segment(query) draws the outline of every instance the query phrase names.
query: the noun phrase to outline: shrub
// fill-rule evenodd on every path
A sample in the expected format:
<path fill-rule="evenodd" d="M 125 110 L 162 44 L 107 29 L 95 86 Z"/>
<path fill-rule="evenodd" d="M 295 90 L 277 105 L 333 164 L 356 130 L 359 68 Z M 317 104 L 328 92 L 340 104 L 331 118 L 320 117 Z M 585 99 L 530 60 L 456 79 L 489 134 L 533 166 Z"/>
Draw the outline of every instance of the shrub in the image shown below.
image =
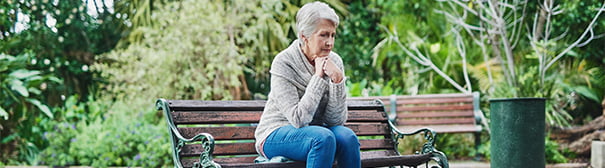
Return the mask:
<path fill-rule="evenodd" d="M 165 124 L 158 119 L 154 110 L 148 109 L 137 110 L 125 102 L 116 102 L 108 109 L 109 113 L 105 113 L 103 117 L 98 117 L 91 119 L 87 123 L 84 119 L 77 122 L 57 122 L 52 130 L 44 134 L 44 138 L 48 141 L 49 145 L 40 155 L 41 160 L 40 164 L 56 166 L 85 165 L 96 167 L 121 166 L 164 167 L 170 166 L 172 162 L 170 155 L 170 145 Z M 87 103 L 92 104 L 102 102 L 109 103 L 109 101 L 96 101 Z M 75 109 L 81 108 L 82 104 L 72 107 Z M 94 110 L 89 113 L 95 114 Z"/>
<path fill-rule="evenodd" d="M 34 54 L 30 52 L 15 56 L 7 55 L 0 52 L 0 101 L 0 133 L 0 161 L 8 161 L 4 159 L 20 158 L 18 162 L 25 162 L 32 164 L 35 162 L 38 148 L 43 146 L 41 135 L 43 129 L 41 125 L 44 122 L 55 117 L 55 116 L 45 102 L 45 97 L 43 93 L 45 89 L 52 85 L 62 83 L 59 79 L 52 75 L 29 67 L 30 63 L 35 60 Z"/>

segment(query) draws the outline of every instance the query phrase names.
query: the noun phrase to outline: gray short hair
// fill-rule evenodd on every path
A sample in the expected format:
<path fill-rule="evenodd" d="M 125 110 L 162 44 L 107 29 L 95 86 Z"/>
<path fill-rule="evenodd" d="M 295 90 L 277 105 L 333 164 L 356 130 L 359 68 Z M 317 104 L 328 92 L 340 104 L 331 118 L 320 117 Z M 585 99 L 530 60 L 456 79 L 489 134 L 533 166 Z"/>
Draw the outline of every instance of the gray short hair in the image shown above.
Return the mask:
<path fill-rule="evenodd" d="M 336 28 L 339 23 L 339 17 L 332 8 L 325 3 L 316 1 L 314 2 L 308 3 L 302 6 L 297 13 L 296 18 L 297 37 L 300 39 L 303 34 L 306 37 L 310 37 L 311 34 L 315 32 L 317 28 L 317 24 L 319 23 L 320 19 L 325 19 L 329 20 L 333 23 Z"/>

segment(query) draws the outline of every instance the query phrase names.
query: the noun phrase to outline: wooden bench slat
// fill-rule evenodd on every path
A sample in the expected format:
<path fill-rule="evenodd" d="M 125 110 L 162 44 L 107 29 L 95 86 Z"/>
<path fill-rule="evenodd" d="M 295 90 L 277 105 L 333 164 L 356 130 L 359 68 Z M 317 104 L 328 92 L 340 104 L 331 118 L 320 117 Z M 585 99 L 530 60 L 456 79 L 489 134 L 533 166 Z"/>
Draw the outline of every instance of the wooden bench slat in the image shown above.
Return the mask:
<path fill-rule="evenodd" d="M 396 95 L 395 98 L 396 100 L 400 100 L 404 101 L 409 100 L 413 101 L 416 100 L 441 100 L 445 102 L 462 102 L 471 101 L 472 103 L 472 97 L 474 97 L 470 94 L 465 94 L 456 93 L 452 94 L 433 94 L 411 95 Z M 390 103 L 391 96 L 370 96 L 366 97 L 351 97 L 347 99 L 354 100 L 373 100 L 377 99 L 383 101 L 384 104 Z M 459 100 L 457 101 L 451 101 L 453 100 Z M 471 98 L 470 100 L 467 98 Z"/>
<path fill-rule="evenodd" d="M 229 101 L 212 101 L 190 100 L 167 100 L 170 105 L 171 110 L 176 111 L 189 110 L 194 109 L 192 110 L 197 110 L 202 109 L 212 111 L 219 111 L 223 110 L 234 111 L 262 111 L 266 102 L 265 100 L 258 100 L 250 101 L 252 100 Z"/>
<path fill-rule="evenodd" d="M 178 125 L 183 124 L 219 124 L 242 123 L 258 123 L 262 114 L 262 111 L 189 111 L 185 112 L 181 111 L 175 111 L 177 112 L 172 112 L 173 122 Z M 348 121 L 380 121 L 387 122 L 385 114 L 369 110 L 350 110 Z"/>
<path fill-rule="evenodd" d="M 257 154 L 253 142 L 248 142 L 250 143 L 216 143 L 215 145 L 215 149 L 213 153 L 214 156 L 231 155 L 252 155 Z M 201 144 L 186 144 L 182 149 L 179 155 L 186 157 L 188 157 L 199 156 L 204 150 L 201 146 Z"/>
<path fill-rule="evenodd" d="M 415 111 L 437 111 L 456 110 L 473 110 L 473 105 L 471 104 L 465 104 L 461 105 L 441 105 L 421 106 L 398 106 L 397 109 L 398 112 Z"/>
<path fill-rule="evenodd" d="M 221 164 L 222 168 L 273 168 L 296 167 L 304 167 L 306 163 L 302 162 L 298 162 L 278 163 L 264 163 L 260 164 L 254 163 L 254 158 L 255 160 L 256 156 L 252 157 L 243 157 L 221 158 L 215 158 L 214 161 L 220 164 Z M 199 158 L 189 158 L 185 159 L 182 159 L 181 163 L 182 163 L 185 168 L 188 168 L 192 167 L 194 162 L 199 162 Z"/>
<path fill-rule="evenodd" d="M 250 156 L 246 157 L 215 157 L 214 160 L 219 163 L 254 163 L 254 158 L 255 160 L 257 156 Z"/>
<path fill-rule="evenodd" d="M 430 94 L 410 95 L 396 95 L 397 100 L 398 99 L 414 99 L 433 98 L 449 98 L 464 97 L 473 96 L 469 94 L 457 93 L 442 93 L 440 94 Z M 391 95 L 386 95 L 388 96 L 376 96 L 356 97 L 349 97 L 346 99 L 351 100 L 365 100 L 384 99 L 389 99 Z"/>
<path fill-rule="evenodd" d="M 224 162 L 221 164 L 222 168 L 278 168 L 297 167 L 305 167 L 305 163 L 303 162 L 296 162 L 276 163 L 260 163 L 258 164 L 253 162 Z M 222 163 L 218 161 L 217 161 L 217 163 Z M 251 159 L 254 160 L 254 158 Z"/>
<path fill-rule="evenodd" d="M 464 124 L 461 124 L 457 125 L 431 125 L 430 128 L 438 133 L 463 133 L 476 132 L 480 132 L 482 129 L 482 127 L 478 125 L 473 124 L 469 124 L 463 125 Z M 426 127 L 427 126 L 421 125 L 409 125 L 407 126 L 397 126 L 398 129 L 405 132 L 407 131 L 414 130 L 418 130 L 418 129 Z"/>
<path fill-rule="evenodd" d="M 399 156 L 395 151 L 391 150 L 383 150 L 379 151 L 365 151 L 361 152 L 362 160 L 362 167 L 380 167 L 392 165 L 393 163 L 397 163 L 414 165 L 418 165 L 423 163 L 427 160 L 429 160 L 430 155 Z M 242 157 L 220 158 L 215 158 L 214 161 L 220 164 L 224 168 L 236 168 L 240 167 L 253 168 L 272 168 L 295 167 L 304 167 L 306 163 L 302 162 L 274 163 L 264 163 L 260 164 L 254 163 L 255 156 L 251 157 Z M 188 158 L 186 159 L 182 159 L 181 164 L 182 162 L 184 167 L 192 167 L 193 163 L 199 161 L 197 158 Z M 386 163 L 380 160 L 383 160 L 390 157 L 395 158 Z M 416 163 L 419 161 L 424 161 L 421 163 Z"/>
<path fill-rule="evenodd" d="M 458 118 L 432 119 L 428 120 L 418 119 L 412 119 L 408 118 L 406 119 L 400 119 L 397 121 L 398 125 L 403 125 L 401 126 L 410 125 L 425 125 L 423 126 L 432 125 L 436 125 L 455 124 L 474 124 L 476 119 L 472 118 Z"/>
<path fill-rule="evenodd" d="M 214 156 L 229 155 L 253 155 L 257 154 L 254 144 L 254 142 L 249 142 L 251 143 L 219 143 L 215 144 L 215 149 L 213 153 Z"/>
<path fill-rule="evenodd" d="M 418 165 L 423 164 L 429 160 L 430 160 L 431 154 L 419 154 L 417 155 L 412 155 L 390 156 L 386 156 L 371 158 L 362 159 L 362 167 L 387 167 L 391 165 L 404 165 L 410 167 L 415 167 Z"/>
<path fill-rule="evenodd" d="M 350 122 L 352 123 L 345 123 L 345 126 L 349 128 L 355 132 L 358 136 L 373 136 L 386 135 L 390 135 L 390 133 L 388 129 L 388 124 L 386 123 L 356 123 Z"/>
<path fill-rule="evenodd" d="M 211 111 L 215 110 L 244 111 L 250 110 L 255 111 L 262 111 L 267 100 L 250 100 L 228 101 L 213 101 L 191 100 L 167 100 L 170 106 L 171 110 L 176 111 L 196 109 L 194 110 L 203 109 Z M 347 105 L 349 110 L 367 110 L 378 109 L 383 108 L 381 103 L 369 101 L 364 101 L 348 100 Z"/>
<path fill-rule="evenodd" d="M 382 105 L 381 102 L 375 101 L 363 101 L 347 100 L 347 107 L 349 111 L 354 110 L 367 110 L 384 111 L 383 103 Z"/>
<path fill-rule="evenodd" d="M 181 124 L 219 124 L 242 123 L 257 123 L 262 115 L 262 111 L 191 111 L 189 112 L 177 111 L 172 113 L 173 122 L 178 125 Z"/>
<path fill-rule="evenodd" d="M 395 151 L 392 149 L 388 150 L 382 150 L 366 151 L 362 151 L 361 154 L 361 158 L 362 160 L 367 159 L 380 157 L 385 156 L 398 156 L 399 154 Z"/>
<path fill-rule="evenodd" d="M 396 103 L 399 104 L 404 105 L 423 104 L 454 104 L 468 102 L 472 102 L 473 100 L 472 96 L 468 96 L 466 97 L 455 97 L 431 98 L 425 98 L 405 99 L 397 99 Z"/>
<path fill-rule="evenodd" d="M 394 147 L 392 140 L 388 139 L 359 139 L 361 151 L 362 150 L 368 150 L 387 149 L 393 149 Z"/>
<path fill-rule="evenodd" d="M 430 111 L 432 112 L 415 112 L 411 113 L 405 112 L 400 113 L 396 116 L 399 118 L 440 118 L 459 117 L 469 117 L 474 118 L 474 115 L 472 111 L 448 111 L 444 112 L 442 111 L 438 112 L 434 112 Z"/>
<path fill-rule="evenodd" d="M 191 138 L 200 133 L 210 133 L 217 140 L 235 140 L 250 139 L 254 139 L 254 132 L 256 128 L 255 126 L 223 126 L 217 125 L 212 127 L 208 126 L 200 127 L 182 127 L 178 129 L 185 138 Z M 344 125 L 360 135 L 360 136 L 383 135 L 388 135 L 389 133 L 384 127 L 388 125 L 386 123 L 376 122 L 349 122 Z"/>
<path fill-rule="evenodd" d="M 253 141 L 248 143 L 219 143 L 215 144 L 215 149 L 213 153 L 214 156 L 233 155 L 253 155 L 257 154 Z M 360 140 L 360 149 L 362 150 L 392 149 L 394 146 L 393 142 L 389 139 L 364 139 Z M 181 149 L 180 155 L 186 157 L 190 157 L 199 156 L 203 150 L 200 144 L 187 144 Z"/>
<path fill-rule="evenodd" d="M 180 160 L 183 167 L 186 168 L 190 168 L 194 166 L 192 165 L 196 162 L 199 162 L 199 155 L 198 158 L 181 158 L 181 160 Z"/>
<path fill-rule="evenodd" d="M 386 113 L 377 113 L 376 111 L 372 111 L 366 110 L 365 111 L 359 110 L 349 110 L 348 113 L 349 113 L 347 121 L 348 122 L 388 122 L 388 117 L 387 119 Z"/>
<path fill-rule="evenodd" d="M 190 138 L 200 133 L 208 133 L 212 135 L 217 140 L 235 140 L 250 139 L 254 139 L 254 132 L 256 128 L 255 126 L 239 126 L 235 127 L 235 126 L 230 127 L 220 126 L 215 127 L 190 127 L 178 128 L 182 135 L 187 138 Z"/>

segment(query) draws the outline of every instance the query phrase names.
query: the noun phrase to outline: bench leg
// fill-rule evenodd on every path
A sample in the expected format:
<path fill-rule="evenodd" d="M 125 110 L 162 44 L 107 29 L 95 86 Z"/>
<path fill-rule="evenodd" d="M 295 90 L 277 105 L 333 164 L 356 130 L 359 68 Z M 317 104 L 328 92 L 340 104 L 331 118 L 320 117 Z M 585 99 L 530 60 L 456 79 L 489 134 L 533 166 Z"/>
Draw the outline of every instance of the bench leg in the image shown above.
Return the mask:
<path fill-rule="evenodd" d="M 474 160 L 478 161 L 479 159 L 480 161 L 481 157 L 479 153 L 479 149 L 481 142 L 481 132 L 476 132 L 475 134 L 474 132 L 475 142 L 475 156 Z"/>
<path fill-rule="evenodd" d="M 449 168 L 449 165 L 447 157 L 443 152 L 435 150 L 432 154 L 434 159 L 441 168 Z"/>

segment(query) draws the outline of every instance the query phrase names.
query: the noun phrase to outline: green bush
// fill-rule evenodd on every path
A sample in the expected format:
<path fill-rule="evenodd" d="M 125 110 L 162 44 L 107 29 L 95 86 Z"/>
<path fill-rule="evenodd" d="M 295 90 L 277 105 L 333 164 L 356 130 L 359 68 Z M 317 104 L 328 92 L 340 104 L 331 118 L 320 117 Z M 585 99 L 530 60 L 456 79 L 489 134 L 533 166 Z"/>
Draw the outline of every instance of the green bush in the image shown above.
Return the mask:
<path fill-rule="evenodd" d="M 55 125 L 51 132 L 45 132 L 43 138 L 49 142 L 49 147 L 40 153 L 41 161 L 40 159 L 40 164 L 45 165 L 75 165 L 76 163 L 75 156 L 69 153 L 70 146 L 75 140 L 76 135 L 79 133 L 75 124 L 72 124 L 65 122 L 60 123 L 56 122 L 52 124 Z"/>
<path fill-rule="evenodd" d="M 172 163 L 166 125 L 162 122 L 161 118 L 157 118 L 155 111 L 151 109 L 138 110 L 133 108 L 126 102 L 118 102 L 108 109 L 103 109 L 103 111 L 110 111 L 101 117 L 91 118 L 87 123 L 84 119 L 77 122 L 55 122 L 52 130 L 44 134 L 44 139 L 48 141 L 49 145 L 40 155 L 40 164 L 44 165 L 59 166 L 87 165 L 95 167 L 122 166 L 165 167 L 171 166 Z M 110 104 L 110 101 L 96 101 L 87 103 L 92 104 L 102 102 Z M 82 108 L 84 104 L 71 107 L 77 109 Z M 90 111 L 91 115 L 100 111 Z M 70 113 L 64 111 L 60 113 Z"/>
<path fill-rule="evenodd" d="M 94 65 L 93 69 L 101 73 L 101 76 L 109 82 L 104 88 L 118 100 L 127 100 L 140 97 L 151 98 L 158 98 L 162 97 L 186 99 L 229 99 L 240 98 L 235 94 L 242 85 L 239 77 L 243 75 L 243 64 L 246 59 L 238 50 L 237 44 L 231 37 L 240 33 L 240 24 L 249 14 L 236 15 L 226 8 L 238 8 L 224 3 L 201 2 L 195 1 L 181 1 L 167 4 L 153 15 L 154 26 L 142 27 L 135 31 L 143 34 L 144 38 L 140 43 L 132 44 L 127 48 L 115 50 L 102 56 L 100 63 Z"/>
<path fill-rule="evenodd" d="M 445 153 L 449 160 L 460 159 L 468 159 L 474 157 L 476 152 L 477 152 L 474 148 L 474 139 L 473 134 L 446 134 L 442 133 L 439 134 L 435 143 L 436 145 L 436 149 Z M 421 151 L 423 145 L 426 141 L 423 136 L 418 135 L 414 135 L 405 138 L 399 141 L 400 143 L 397 149 L 403 154 L 411 154 L 417 151 Z"/>
<path fill-rule="evenodd" d="M 545 150 L 546 162 L 549 163 L 566 163 L 571 159 L 572 159 L 576 157 L 575 153 L 571 152 L 569 149 L 565 148 L 561 148 L 559 144 L 555 141 L 549 138 L 548 133 L 545 139 Z"/>
<path fill-rule="evenodd" d="M 62 82 L 53 75 L 37 70 L 31 68 L 30 66 L 35 57 L 31 52 L 29 52 L 15 56 L 7 55 L 0 52 L 0 101 L 0 133 L 0 162 L 7 162 L 11 159 L 16 158 L 20 158 L 13 164 L 18 164 L 25 163 L 34 165 L 38 149 L 44 147 L 41 136 L 44 129 L 43 126 L 45 122 L 55 117 L 55 115 L 46 104 L 44 92 L 48 87 Z"/>
<path fill-rule="evenodd" d="M 478 151 L 475 148 L 474 135 L 469 133 L 461 134 L 449 134 L 441 133 L 443 134 L 438 134 L 438 138 L 436 142 L 437 148 L 448 155 L 448 159 L 467 159 L 475 157 L 475 153 Z"/>
<path fill-rule="evenodd" d="M 479 155 L 483 157 L 487 160 L 490 160 L 491 158 L 491 150 L 490 152 L 491 146 L 491 140 L 489 141 L 487 141 L 480 145 L 478 151 L 477 151 Z"/>

